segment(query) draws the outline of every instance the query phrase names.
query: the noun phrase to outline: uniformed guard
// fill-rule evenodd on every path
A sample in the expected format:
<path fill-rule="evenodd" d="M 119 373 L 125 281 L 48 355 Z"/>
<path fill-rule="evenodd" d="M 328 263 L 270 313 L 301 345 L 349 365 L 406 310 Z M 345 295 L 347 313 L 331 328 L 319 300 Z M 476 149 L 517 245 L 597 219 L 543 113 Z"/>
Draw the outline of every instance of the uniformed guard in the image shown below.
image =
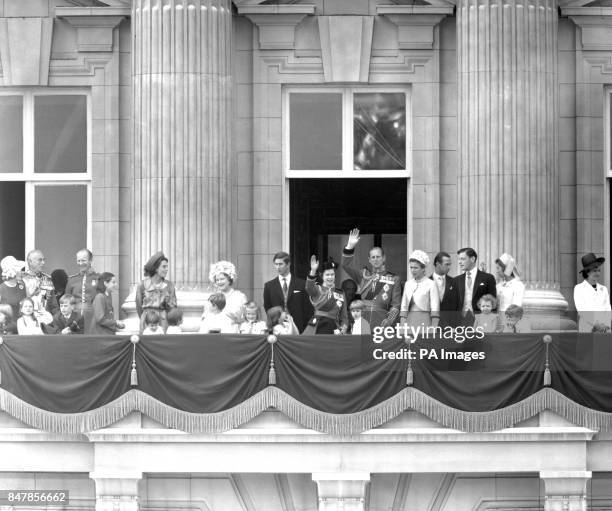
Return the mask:
<path fill-rule="evenodd" d="M 35 313 L 38 317 L 46 311 L 53 315 L 59 311 L 59 306 L 55 294 L 54 286 L 50 275 L 42 272 L 45 262 L 44 254 L 39 250 L 35 249 L 28 253 L 27 258 L 28 269 L 23 273 L 22 278 L 25 288 L 27 296 L 33 300 Z"/>
<path fill-rule="evenodd" d="M 83 317 L 85 328 L 85 332 L 89 331 L 89 326 L 92 319 L 93 310 L 92 306 L 93 300 L 97 292 L 96 287 L 98 282 L 99 274 L 92 268 L 93 256 L 92 252 L 85 248 L 78 251 L 76 255 L 76 262 L 79 272 L 69 276 L 66 288 L 66 294 L 72 295 L 75 300 L 75 310 Z"/>
<path fill-rule="evenodd" d="M 379 326 L 389 326 L 395 324 L 398 317 L 401 300 L 400 277 L 385 268 L 385 256 L 381 247 L 373 247 L 369 252 L 369 261 L 371 269 L 365 268 L 357 270 L 354 254 L 354 249 L 359 241 L 359 229 L 354 229 L 350 231 L 347 244 L 343 250 L 342 261 L 342 267 L 358 285 L 357 291 L 365 305 L 362 313 L 364 318 L 372 328 Z"/>

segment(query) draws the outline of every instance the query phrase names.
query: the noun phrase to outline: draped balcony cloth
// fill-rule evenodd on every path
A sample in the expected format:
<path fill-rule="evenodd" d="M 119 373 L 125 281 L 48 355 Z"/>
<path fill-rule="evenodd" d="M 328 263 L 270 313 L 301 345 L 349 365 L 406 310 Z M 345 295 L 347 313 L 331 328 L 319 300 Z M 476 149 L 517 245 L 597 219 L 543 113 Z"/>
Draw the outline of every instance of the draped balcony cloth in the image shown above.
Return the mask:
<path fill-rule="evenodd" d="M 372 353 L 400 353 L 409 346 L 398 340 L 376 344 L 367 336 L 282 336 L 272 345 L 262 336 L 217 335 L 143 336 L 134 349 L 128 336 L 106 337 L 80 336 L 5 336 L 0 347 L 0 410 L 38 429 L 67 434 L 81 433 L 106 427 L 136 410 L 165 426 L 188 432 L 219 433 L 244 424 L 272 406 L 304 427 L 335 435 L 354 435 L 382 424 L 412 409 L 447 427 L 469 432 L 499 430 L 549 409 L 577 425 L 600 430 L 612 430 L 612 336 L 592 334 L 554 334 L 548 350 L 540 335 L 493 335 L 459 344 L 451 340 L 420 340 L 410 346 L 417 356 L 410 364 L 414 375 L 412 387 L 406 385 L 407 360 L 375 360 Z M 484 354 L 484 359 L 465 361 L 458 358 L 474 352 Z M 134 354 L 138 385 L 131 385 L 132 359 Z M 272 353 L 276 384 L 269 385 Z M 544 386 L 547 360 L 550 372 L 550 386 Z M 439 358 L 431 358 L 432 349 Z"/>

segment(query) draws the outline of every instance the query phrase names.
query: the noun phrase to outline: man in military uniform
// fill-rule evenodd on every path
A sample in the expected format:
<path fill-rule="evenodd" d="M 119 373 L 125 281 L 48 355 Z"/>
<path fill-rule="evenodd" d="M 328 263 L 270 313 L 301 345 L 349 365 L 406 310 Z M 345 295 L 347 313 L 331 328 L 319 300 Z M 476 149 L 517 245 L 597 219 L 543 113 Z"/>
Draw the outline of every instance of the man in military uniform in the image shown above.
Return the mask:
<path fill-rule="evenodd" d="M 354 229 L 350 231 L 347 244 L 343 250 L 342 261 L 342 267 L 358 285 L 357 292 L 366 306 L 363 310 L 362 315 L 372 328 L 378 326 L 389 326 L 395 324 L 399 314 L 401 299 L 400 281 L 399 276 L 385 269 L 385 256 L 381 247 L 373 247 L 369 252 L 369 262 L 372 269 L 364 268 L 358 271 L 354 256 L 354 248 L 359 241 L 359 229 Z"/>
<path fill-rule="evenodd" d="M 96 290 L 99 274 L 92 268 L 93 256 L 92 252 L 85 248 L 78 251 L 76 255 L 76 261 L 79 272 L 69 277 L 66 289 L 66 294 L 71 294 L 76 300 L 75 309 L 84 319 L 85 332 L 87 332 L 93 315 L 92 303 L 96 295 Z"/>
<path fill-rule="evenodd" d="M 59 305 L 57 301 L 51 276 L 41 271 L 45 263 L 44 253 L 36 249 L 31 251 L 27 255 L 27 261 L 28 269 L 22 274 L 22 278 L 25 288 L 27 296 L 31 298 L 34 303 L 34 307 L 35 315 L 40 318 L 46 309 L 52 316 L 59 311 Z"/>

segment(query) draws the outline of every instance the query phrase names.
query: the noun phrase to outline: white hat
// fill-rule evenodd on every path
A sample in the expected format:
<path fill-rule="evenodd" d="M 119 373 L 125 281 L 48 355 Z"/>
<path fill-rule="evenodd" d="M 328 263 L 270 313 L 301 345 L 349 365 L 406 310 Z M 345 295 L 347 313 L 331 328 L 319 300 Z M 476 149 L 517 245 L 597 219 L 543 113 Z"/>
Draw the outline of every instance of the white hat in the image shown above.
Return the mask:
<path fill-rule="evenodd" d="M 420 250 L 417 250 L 413 251 L 409 258 L 410 259 L 415 260 L 419 262 L 424 266 L 428 265 L 430 261 L 428 255 L 424 252 Z"/>
<path fill-rule="evenodd" d="M 518 277 L 519 276 L 519 272 L 516 266 L 515 259 L 509 254 L 503 253 L 496 262 L 500 262 L 504 269 L 504 275 L 509 276 L 513 274 Z"/>
<path fill-rule="evenodd" d="M 22 271 L 25 268 L 26 264 L 24 261 L 18 261 L 15 257 L 11 256 L 5 256 L 0 262 L 0 267 L 2 271 L 2 277 L 7 279 L 14 278 L 18 272 Z"/>

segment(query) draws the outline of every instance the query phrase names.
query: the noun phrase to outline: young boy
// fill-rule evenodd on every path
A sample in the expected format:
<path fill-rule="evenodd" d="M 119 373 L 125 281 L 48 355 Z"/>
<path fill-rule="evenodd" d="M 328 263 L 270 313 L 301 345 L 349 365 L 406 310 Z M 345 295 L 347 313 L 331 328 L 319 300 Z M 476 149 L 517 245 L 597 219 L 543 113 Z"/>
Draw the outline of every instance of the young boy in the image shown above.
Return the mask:
<path fill-rule="evenodd" d="M 142 335 L 164 335 L 163 328 L 161 325 L 161 319 L 159 313 L 155 310 L 150 309 L 145 313 L 144 324 L 145 328 L 143 330 Z"/>
<path fill-rule="evenodd" d="M 48 329 L 49 333 L 60 334 L 84 334 L 84 318 L 74 310 L 76 300 L 71 294 L 65 294 L 60 298 L 59 303 L 60 311 L 53 316 L 53 321 Z"/>
<path fill-rule="evenodd" d="M 531 333 L 531 327 L 528 321 L 523 319 L 523 314 L 524 312 L 522 307 L 515 305 L 510 305 L 505 312 L 505 323 L 503 328 L 503 332 L 518 333 Z"/>
<path fill-rule="evenodd" d="M 371 334 L 370 324 L 362 317 L 362 312 L 365 307 L 365 303 L 361 299 L 357 299 L 352 301 L 349 307 L 350 313 L 353 319 L 353 323 L 351 329 L 351 335 L 367 335 Z"/>
<path fill-rule="evenodd" d="M 167 312 L 166 318 L 168 325 L 166 332 L 166 334 L 170 335 L 177 334 L 183 334 L 181 326 L 183 322 L 183 313 L 179 308 L 174 308 Z"/>
<path fill-rule="evenodd" d="M 226 300 L 223 293 L 214 293 L 209 298 L 210 308 L 206 311 L 203 317 L 199 332 L 202 333 L 237 333 L 237 329 L 230 318 L 222 312 L 226 304 Z"/>

